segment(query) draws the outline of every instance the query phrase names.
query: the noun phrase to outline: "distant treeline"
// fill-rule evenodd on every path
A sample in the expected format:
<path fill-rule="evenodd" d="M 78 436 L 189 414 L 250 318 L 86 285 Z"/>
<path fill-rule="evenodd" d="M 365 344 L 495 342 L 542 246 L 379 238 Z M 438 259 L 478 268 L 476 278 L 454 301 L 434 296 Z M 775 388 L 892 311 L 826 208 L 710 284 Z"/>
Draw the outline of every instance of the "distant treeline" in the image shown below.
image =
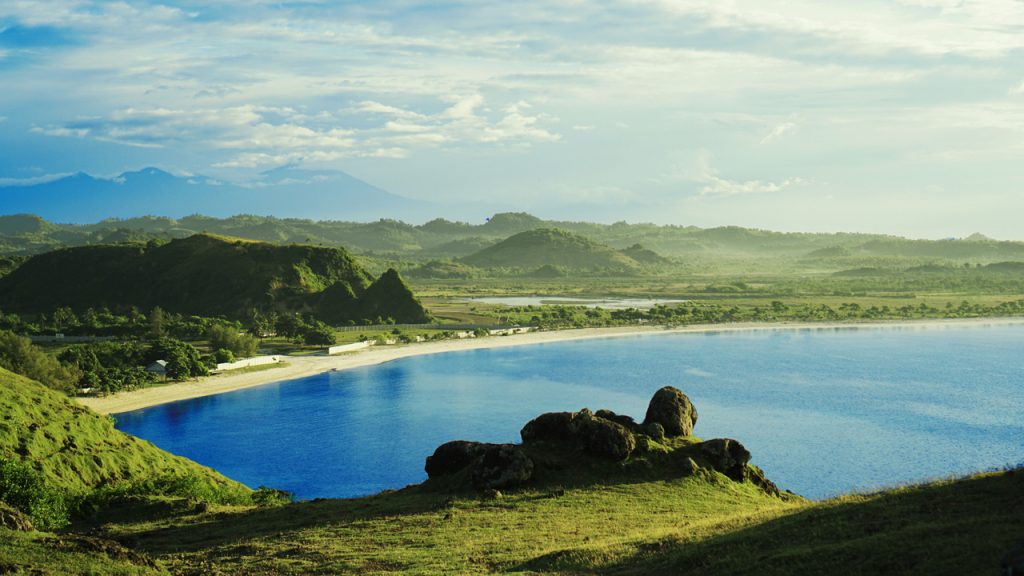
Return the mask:
<path fill-rule="evenodd" d="M 641 324 L 664 325 L 680 325 L 740 322 L 793 321 L 836 321 L 997 317 L 1024 316 L 1024 299 L 991 305 L 966 302 L 950 303 L 940 308 L 924 304 L 896 306 L 863 306 L 855 302 L 845 303 L 835 307 L 825 304 L 810 304 L 790 305 L 780 301 L 773 301 L 766 305 L 733 305 L 702 303 L 667 305 L 658 305 L 648 310 L 634 308 L 613 310 L 580 306 L 528 306 L 504 308 L 493 314 L 509 321 L 547 329 L 622 326 Z"/>

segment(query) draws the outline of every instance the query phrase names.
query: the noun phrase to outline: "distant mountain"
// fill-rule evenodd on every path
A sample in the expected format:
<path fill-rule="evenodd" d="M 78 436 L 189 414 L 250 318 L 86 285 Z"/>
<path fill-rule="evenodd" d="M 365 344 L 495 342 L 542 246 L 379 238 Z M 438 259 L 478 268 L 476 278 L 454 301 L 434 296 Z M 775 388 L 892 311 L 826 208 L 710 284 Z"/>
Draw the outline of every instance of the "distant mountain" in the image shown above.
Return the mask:
<path fill-rule="evenodd" d="M 5 214 L 32 213 L 51 221 L 75 223 L 94 222 L 111 218 L 125 219 L 153 215 L 177 218 L 198 213 L 221 217 L 244 213 L 282 217 L 345 220 L 364 220 L 382 218 L 422 219 L 431 204 L 392 194 L 340 171 L 317 171 L 286 167 L 264 172 L 258 180 L 241 185 L 221 182 L 201 176 L 182 177 L 150 166 L 139 171 L 125 172 L 111 179 L 97 178 L 81 172 L 51 181 L 26 185 L 0 186 L 0 209 Z"/>
<path fill-rule="evenodd" d="M 563 230 L 547 228 L 541 228 L 516 234 L 494 245 L 461 259 L 463 263 L 482 268 L 527 268 L 534 269 L 547 266 L 579 270 L 631 271 L 641 267 L 638 262 L 620 252 L 582 236 Z"/>
<path fill-rule="evenodd" d="M 78 310 L 106 306 L 112 309 L 161 307 L 177 313 L 242 318 L 252 309 L 285 313 L 308 313 L 333 323 L 390 317 L 399 322 L 423 322 L 428 315 L 394 270 L 371 283 L 371 278 L 344 249 L 297 245 L 283 246 L 203 234 L 166 243 L 103 245 L 62 249 L 35 256 L 0 279 L 0 305 L 5 311 L 46 312 L 63 305 Z"/>

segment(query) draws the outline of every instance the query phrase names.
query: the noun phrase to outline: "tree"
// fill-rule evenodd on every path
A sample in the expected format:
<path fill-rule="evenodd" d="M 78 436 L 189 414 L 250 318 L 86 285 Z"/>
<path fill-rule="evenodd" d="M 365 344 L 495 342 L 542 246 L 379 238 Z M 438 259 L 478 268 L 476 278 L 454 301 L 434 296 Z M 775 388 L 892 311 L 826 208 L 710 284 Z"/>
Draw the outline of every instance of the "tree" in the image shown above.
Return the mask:
<path fill-rule="evenodd" d="M 81 374 L 76 368 L 66 367 L 55 358 L 32 344 L 30 340 L 6 331 L 0 331 L 0 367 L 37 381 L 50 388 L 68 393 L 73 393 L 80 378 Z"/>
<path fill-rule="evenodd" d="M 149 319 L 150 323 L 150 337 L 158 339 L 163 337 L 166 332 L 166 320 L 164 311 L 158 306 L 152 309 Z"/>
<path fill-rule="evenodd" d="M 330 346 L 336 344 L 336 334 L 328 325 L 318 321 L 307 327 L 302 336 L 304 344 L 311 345 Z"/>
<path fill-rule="evenodd" d="M 72 327 L 78 324 L 78 319 L 74 312 L 70 307 L 65 306 L 55 309 L 53 316 L 53 322 L 55 327 L 58 332 L 62 332 L 66 328 Z"/>
<path fill-rule="evenodd" d="M 230 350 L 234 356 L 243 357 L 250 357 L 256 354 L 258 342 L 257 338 L 251 335 L 242 333 L 234 328 L 220 324 L 216 324 L 209 327 L 206 335 L 211 347 L 215 350 L 220 349 Z"/>
<path fill-rule="evenodd" d="M 193 377 L 204 376 L 209 373 L 208 369 L 202 361 L 198 350 L 188 343 L 169 338 L 162 338 L 155 342 L 150 351 L 149 356 L 153 361 L 162 359 L 167 362 L 166 373 L 169 378 L 177 380 L 183 380 Z"/>

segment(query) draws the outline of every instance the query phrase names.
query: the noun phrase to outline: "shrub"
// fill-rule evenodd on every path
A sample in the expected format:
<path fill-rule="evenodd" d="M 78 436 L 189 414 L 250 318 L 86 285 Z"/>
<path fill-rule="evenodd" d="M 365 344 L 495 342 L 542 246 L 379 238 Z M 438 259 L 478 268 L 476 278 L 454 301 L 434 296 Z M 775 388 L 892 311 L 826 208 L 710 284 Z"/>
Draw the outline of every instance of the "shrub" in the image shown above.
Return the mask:
<path fill-rule="evenodd" d="M 256 354 L 258 343 L 258 339 L 252 335 L 240 333 L 237 329 L 222 325 L 216 324 L 211 326 L 207 331 L 207 335 L 211 348 L 217 350 L 222 349 L 230 351 L 235 357 L 251 357 Z"/>
<path fill-rule="evenodd" d="M 73 393 L 81 376 L 76 368 L 63 366 L 57 359 L 32 344 L 30 339 L 21 337 L 7 331 L 0 331 L 0 366 L 16 373 L 37 381 L 52 389 L 58 390 L 66 393 Z"/>
<path fill-rule="evenodd" d="M 53 530 L 67 525 L 69 521 L 69 513 L 67 499 L 64 493 L 48 487 L 41 474 L 26 464 L 17 461 L 0 458 L 0 500 L 31 517 L 34 525 L 41 530 Z"/>

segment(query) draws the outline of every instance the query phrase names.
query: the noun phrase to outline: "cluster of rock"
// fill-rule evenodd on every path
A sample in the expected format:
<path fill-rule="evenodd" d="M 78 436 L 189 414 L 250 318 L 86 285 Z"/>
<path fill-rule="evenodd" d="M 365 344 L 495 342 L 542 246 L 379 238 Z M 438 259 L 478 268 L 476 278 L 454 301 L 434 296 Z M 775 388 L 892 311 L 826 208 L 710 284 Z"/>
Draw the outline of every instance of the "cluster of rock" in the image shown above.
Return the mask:
<path fill-rule="evenodd" d="M 521 431 L 523 445 L 454 441 L 441 445 L 426 461 L 425 468 L 429 478 L 465 473 L 473 486 L 480 490 L 512 488 L 528 481 L 533 477 L 536 465 L 529 453 L 531 448 L 551 448 L 561 451 L 582 452 L 596 458 L 614 461 L 625 461 L 634 453 L 647 451 L 653 442 L 663 442 L 668 438 L 691 436 L 697 420 L 697 411 L 687 396 L 675 387 L 664 387 L 656 392 L 650 402 L 644 421 L 638 424 L 630 416 L 620 415 L 608 410 L 546 413 L 528 422 Z M 729 439 L 718 439 L 689 445 L 682 466 L 683 473 L 695 473 L 702 466 L 715 470 L 738 482 L 751 481 L 771 493 L 778 494 L 778 489 L 757 469 L 747 465 L 751 455 L 739 442 Z"/>

